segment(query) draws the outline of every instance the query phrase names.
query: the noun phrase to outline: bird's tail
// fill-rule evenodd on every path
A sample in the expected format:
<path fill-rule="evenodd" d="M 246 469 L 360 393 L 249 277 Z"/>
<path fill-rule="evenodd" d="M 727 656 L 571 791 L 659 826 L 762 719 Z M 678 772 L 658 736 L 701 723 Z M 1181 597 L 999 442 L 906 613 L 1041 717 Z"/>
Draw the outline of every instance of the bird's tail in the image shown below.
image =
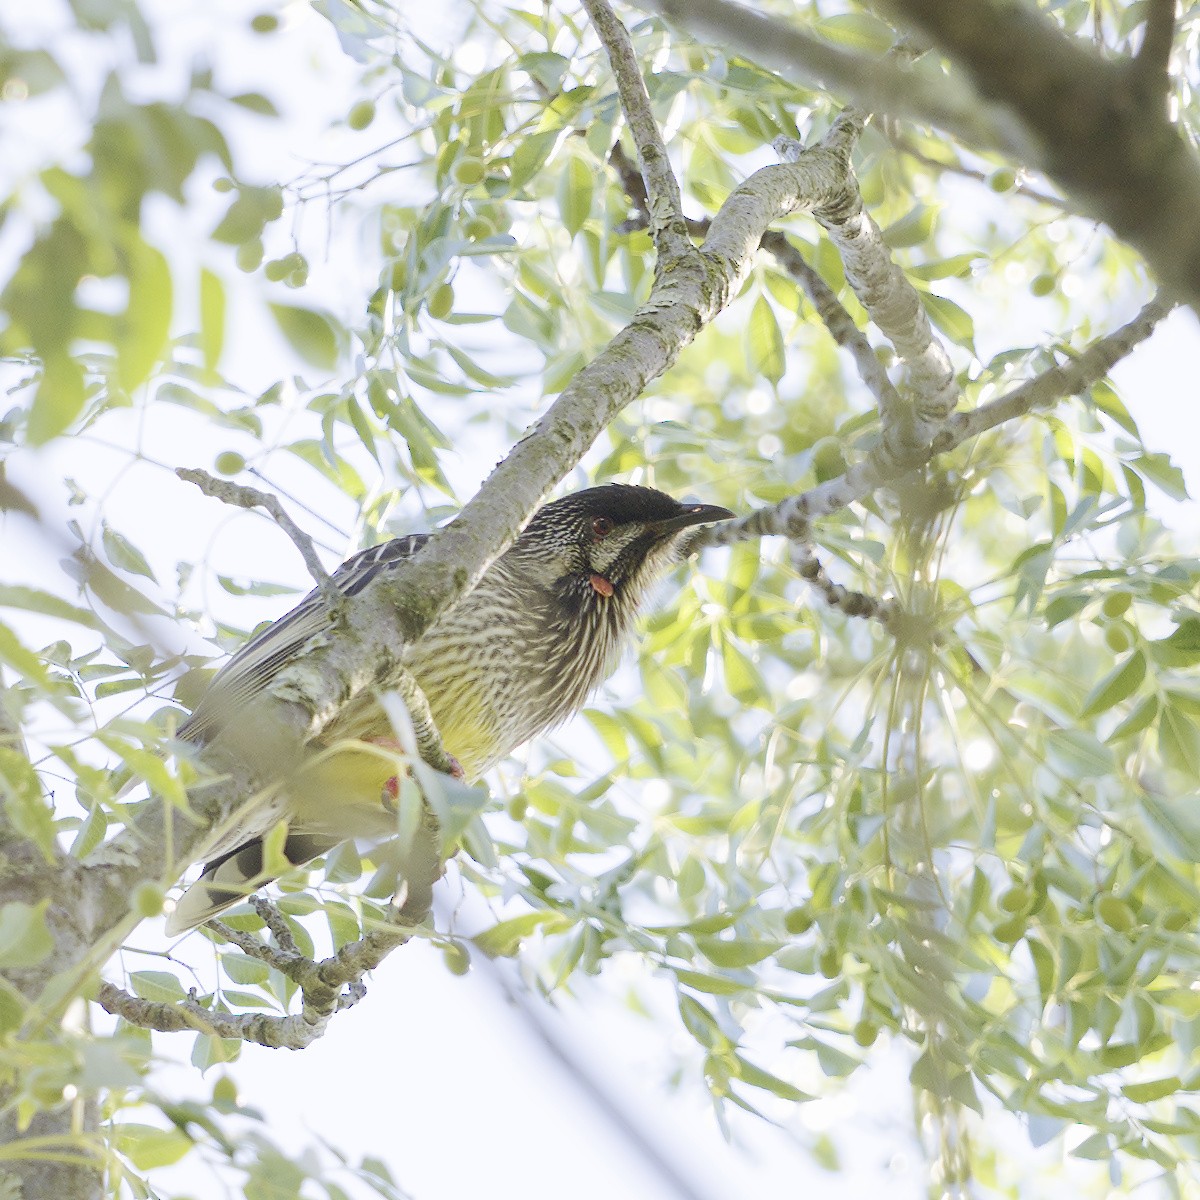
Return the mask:
<path fill-rule="evenodd" d="M 206 922 L 244 899 L 275 878 L 275 874 L 264 869 L 264 844 L 262 838 L 254 838 L 207 864 L 198 880 L 183 894 L 166 920 L 166 933 L 173 938 Z M 342 838 L 305 832 L 289 834 L 282 846 L 283 856 L 291 866 L 300 866 L 330 851 Z"/>

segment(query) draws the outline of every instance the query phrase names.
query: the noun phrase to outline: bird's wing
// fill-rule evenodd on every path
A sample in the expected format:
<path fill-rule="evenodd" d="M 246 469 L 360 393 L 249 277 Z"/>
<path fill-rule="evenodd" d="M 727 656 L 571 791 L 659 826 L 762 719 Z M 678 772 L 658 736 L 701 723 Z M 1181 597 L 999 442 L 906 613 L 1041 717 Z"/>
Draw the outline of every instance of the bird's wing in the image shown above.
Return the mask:
<path fill-rule="evenodd" d="M 238 651 L 214 678 L 194 712 L 179 729 L 179 737 L 201 745 L 217 734 L 225 722 L 262 692 L 282 669 L 302 654 L 307 643 L 327 628 L 329 617 L 327 606 L 318 589 L 314 589 L 296 607 L 262 631 Z M 382 570 L 412 557 L 427 543 L 430 534 L 411 534 L 364 550 L 345 561 L 330 578 L 344 596 L 355 596 Z"/>

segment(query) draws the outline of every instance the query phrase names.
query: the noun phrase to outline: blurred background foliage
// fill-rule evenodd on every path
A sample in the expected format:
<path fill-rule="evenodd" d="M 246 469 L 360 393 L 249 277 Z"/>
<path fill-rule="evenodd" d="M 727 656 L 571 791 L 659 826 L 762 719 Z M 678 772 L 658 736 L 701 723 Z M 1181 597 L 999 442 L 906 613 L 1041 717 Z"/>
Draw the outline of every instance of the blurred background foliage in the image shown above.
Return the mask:
<path fill-rule="evenodd" d="M 666 588 L 637 653 L 582 718 L 492 780 L 486 830 L 456 861 L 463 886 L 490 915 L 469 938 L 441 923 L 432 936 L 455 972 L 480 955 L 515 957 L 530 989 L 571 989 L 618 957 L 670 982 L 691 1050 L 680 1056 L 679 1086 L 708 1090 L 721 1121 L 738 1107 L 780 1121 L 870 1065 L 877 1044 L 903 1043 L 937 1190 L 1012 1187 L 980 1118 L 1006 1108 L 1097 1171 L 1071 1177 L 1091 1190 L 1158 1179 L 1164 1194 L 1194 1194 L 1187 1164 L 1200 1153 L 1198 960 L 1200 561 L 1165 530 L 1160 517 L 1186 495 L 1180 470 L 1138 435 L 1139 398 L 1101 382 L 1083 396 L 986 436 L 815 529 L 818 553 L 843 585 L 897 600 L 902 616 L 889 631 L 821 607 L 777 539 L 710 553 Z M 39 541 L 44 562 L 5 551 L 0 648 L 11 737 L 0 750 L 7 820 L 19 833 L 86 853 L 127 817 L 109 782 L 118 762 L 167 795 L 182 795 L 161 746 L 220 654 L 306 586 L 299 566 L 262 558 L 279 534 L 255 516 L 211 513 L 169 470 L 195 464 L 278 491 L 336 561 L 360 546 L 442 520 L 648 293 L 654 256 L 608 157 L 623 131 L 611 73 L 582 13 L 571 6 L 458 2 L 437 20 L 369 0 L 316 0 L 346 59 L 333 121 L 312 140 L 295 91 L 266 73 L 251 90 L 226 83 L 253 69 L 256 42 L 284 62 L 302 5 L 237 16 L 239 67 L 186 55 L 162 5 L 76 0 L 44 17 L 39 41 L 10 13 L 0 63 L 0 119 L 16 145 L 0 209 L 6 534 Z M 875 120 L 854 159 L 866 201 L 951 351 L 968 405 L 992 398 L 1125 321 L 1152 290 L 1136 257 L 1017 164 L 980 157 L 928 128 Z M 741 296 L 613 426 L 570 483 L 620 479 L 749 511 L 838 475 L 879 432 L 872 400 L 788 273 L 763 253 Z M 149 1033 L 58 1029 L 18 1042 L 23 1002 L 4 993 L 2 1065 L 26 1113 L 95 1088 L 107 1095 L 105 1156 L 129 1195 L 154 1194 L 145 1174 L 193 1150 L 236 1165 L 247 1197 L 296 1195 L 307 1178 L 336 1200 L 342 1170 L 384 1195 L 400 1195 L 381 1164 L 283 1161 L 266 1136 L 233 1133 L 270 1116 L 241 1110 L 225 1067 L 239 1047 L 198 1034 L 192 1062 L 217 1069 L 210 1103 L 172 1101 L 155 1087 Z M 624 9 L 692 218 L 709 217 L 782 135 L 818 136 L 838 110 L 834 100 Z M 173 999 L 195 986 L 217 1008 L 280 1011 L 290 984 L 205 932 L 123 981 L 142 997 Z M 282 905 L 303 948 L 343 945 L 384 900 L 352 847 L 283 884 Z M 882 54 L 898 34 L 864 7 L 817 2 L 772 6 L 836 46 Z M 1042 5 L 1055 20 L 1115 55 L 1137 43 L 1145 4 L 1073 0 Z M 862 325 L 866 320 L 817 226 L 802 214 L 783 227 Z M 0 963 L 13 968 L 47 953 L 34 911 L 0 913 Z M 1185 127 L 1195 128 L 1196 5 L 1183 5 L 1175 96 Z M 837 1149 L 823 1134 L 808 1147 L 831 1162 Z"/>

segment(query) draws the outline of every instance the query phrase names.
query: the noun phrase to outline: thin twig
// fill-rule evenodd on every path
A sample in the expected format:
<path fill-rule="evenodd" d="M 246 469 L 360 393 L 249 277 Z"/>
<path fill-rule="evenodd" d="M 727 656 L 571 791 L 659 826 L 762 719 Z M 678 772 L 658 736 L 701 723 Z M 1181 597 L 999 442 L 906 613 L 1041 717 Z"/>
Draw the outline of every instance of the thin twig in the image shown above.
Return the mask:
<path fill-rule="evenodd" d="M 317 556 L 312 539 L 295 524 L 275 496 L 251 487 L 216 478 L 199 468 L 180 468 L 175 471 L 178 477 L 197 486 L 204 493 L 230 505 L 247 509 L 261 508 L 267 511 L 298 549 L 308 570 L 331 611 L 339 612 L 344 602 L 344 598 Z"/>
<path fill-rule="evenodd" d="M 334 1013 L 355 1004 L 365 992 L 363 977 L 380 964 L 388 954 L 411 939 L 415 925 L 425 918 L 429 906 L 426 902 L 420 915 L 393 907 L 388 910 L 388 921 L 322 961 L 266 945 L 261 940 L 214 921 L 217 931 L 246 953 L 280 971 L 299 986 L 302 999 L 301 1012 L 287 1015 L 222 1013 L 209 1008 L 192 996 L 176 1002 L 151 1001 L 135 996 L 107 981 L 100 982 L 97 998 L 104 1009 L 134 1025 L 165 1032 L 191 1030 L 275 1048 L 303 1049 L 323 1035 Z"/>
<path fill-rule="evenodd" d="M 931 157 L 916 147 L 906 138 L 900 134 L 888 123 L 887 131 L 890 143 L 899 151 L 920 163 L 936 170 L 949 172 L 986 184 L 990 179 L 989 173 L 969 166 L 956 159 L 948 161 Z M 1079 214 L 1079 208 L 1066 198 L 1033 187 L 1017 177 L 1009 191 L 1040 203 L 1052 206 L 1066 213 Z"/>
<path fill-rule="evenodd" d="M 846 616 L 875 619 L 888 626 L 896 612 L 895 601 L 887 599 L 880 599 L 859 591 L 852 590 L 836 583 L 829 577 L 824 566 L 819 560 L 811 543 L 801 541 L 793 544 L 791 554 L 792 562 L 799 575 L 815 589 L 829 607 L 843 612 Z"/>
<path fill-rule="evenodd" d="M 972 411 L 954 414 L 933 445 L 933 454 L 944 453 L 965 441 L 1010 420 L 1027 414 L 1035 409 L 1048 407 L 1064 397 L 1080 393 L 1107 375 L 1111 368 L 1151 334 L 1158 322 L 1171 312 L 1179 301 L 1160 292 L 1129 323 L 1093 343 L 1071 361 L 1050 368 L 1011 392 Z"/>
<path fill-rule="evenodd" d="M 678 182 L 672 170 L 667 149 L 652 110 L 644 79 L 629 34 L 606 0 L 582 0 L 607 55 L 616 80 L 622 108 L 636 145 L 642 174 L 646 187 L 652 236 L 661 262 L 665 264 L 695 252 L 686 228 Z"/>
<path fill-rule="evenodd" d="M 294 937 L 282 914 L 276 906 L 261 896 L 255 895 L 250 899 L 256 913 L 273 935 L 281 951 L 286 954 L 299 954 Z"/>
<path fill-rule="evenodd" d="M 901 406 L 902 401 L 866 335 L 859 329 L 832 289 L 782 232 L 770 230 L 763 238 L 761 244 L 802 288 L 836 343 L 848 351 L 854 359 L 860 377 L 875 397 L 882 413 L 894 412 Z"/>

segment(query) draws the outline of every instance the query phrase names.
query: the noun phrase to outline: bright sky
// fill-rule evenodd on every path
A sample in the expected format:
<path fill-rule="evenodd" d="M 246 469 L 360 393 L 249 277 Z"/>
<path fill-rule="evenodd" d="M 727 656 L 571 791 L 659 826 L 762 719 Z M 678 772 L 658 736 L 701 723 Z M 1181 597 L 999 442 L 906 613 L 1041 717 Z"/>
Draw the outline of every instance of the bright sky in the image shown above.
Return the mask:
<path fill-rule="evenodd" d="M 926 1194 L 923 1167 L 914 1148 L 905 1050 L 880 1046 L 876 1064 L 848 1089 L 802 1107 L 787 1132 L 746 1118 L 734 1120 L 735 1146 L 725 1144 L 695 1078 L 674 1089 L 668 1079 L 680 1062 L 695 1075 L 697 1048 L 675 1025 L 673 996 L 665 981 L 651 982 L 620 960 L 539 1015 L 579 1068 L 548 1054 L 529 1020 L 507 1000 L 497 978 L 520 990 L 512 963 L 478 968 L 464 979 L 448 973 L 433 947 L 414 944 L 394 954 L 377 973 L 365 1001 L 333 1022 L 326 1039 L 297 1054 L 248 1047 L 233 1072 L 247 1101 L 270 1115 L 271 1133 L 299 1153 L 319 1137 L 353 1157 L 372 1153 L 387 1160 L 400 1184 L 422 1200 L 571 1195 L 572 1200 L 669 1200 L 678 1195 L 633 1152 L 590 1097 L 594 1079 L 705 1199 L 815 1194 L 838 1200 L 886 1189 L 892 1200 L 914 1200 Z M 103 516 L 136 539 L 165 579 L 177 560 L 211 553 L 223 572 L 306 584 L 291 547 L 263 519 L 231 514 L 149 466 L 124 473 L 125 451 L 136 440 L 166 464 L 207 466 L 227 442 L 184 415 L 142 426 L 132 413 L 110 449 L 82 440 L 10 459 L 10 478 L 36 498 L 48 516 L 93 518 L 91 509 L 68 511 L 56 481 L 70 474 L 103 503 Z M 300 146 L 334 159 L 352 136 L 331 147 L 319 132 L 349 105 L 344 97 L 359 71 L 337 48 L 328 25 L 299 3 L 284 9 L 288 35 L 263 39 L 245 32 L 249 11 L 240 0 L 155 2 L 164 63 L 146 76 L 147 90 L 207 52 L 226 91 L 263 90 L 294 116 L 284 140 L 244 119 L 238 148 L 266 180 L 296 173 Z M 1113 375 L 1152 447 L 1173 449 L 1196 491 L 1200 486 L 1194 364 L 1200 360 L 1200 334 L 1191 314 L 1179 314 Z M 286 373 L 288 350 L 274 331 L 255 319 L 245 296 L 236 296 L 226 372 L 251 392 Z M 12 525 L 2 528 L 4 559 L 20 580 L 60 588 L 59 551 Z M 310 292 L 332 308 L 358 288 L 345 258 L 315 262 Z M 473 930 L 489 920 L 450 880 L 442 886 L 438 926 Z M 218 592 L 199 605 L 246 623 L 284 611 L 286 599 L 260 600 L 257 611 Z M 7 171 L 20 172 L 39 160 L 41 134 L 27 126 L 10 146 Z M 480 445 L 451 466 L 466 495 L 498 450 Z M 822 1132 L 833 1136 L 842 1154 L 842 1172 L 821 1172 L 806 1147 Z M 1015 1129 L 1010 1139 L 1026 1173 L 1057 1160 L 1057 1151 L 1033 1152 Z M 162 1180 L 203 1199 L 223 1194 L 212 1181 L 172 1172 Z M 34 39 L 33 22 L 52 30 L 63 20 L 63 6 L 49 3 L 30 11 L 24 36 Z M 634 1015 L 623 1003 L 634 987 L 668 1016 L 654 1024 Z M 347 532 L 352 513 L 330 493 L 314 505 Z M 1049 328 L 1044 309 L 1027 306 L 1029 330 L 1003 335 L 1038 340 Z M 196 1089 L 193 1070 L 165 1068 L 164 1088 Z M 163 1036 L 160 1051 L 185 1062 L 191 1039 Z M 1170 509 L 1172 524 L 1196 533 L 1196 510 Z M 190 649 L 203 645 L 190 631 L 172 631 Z M 214 197 L 197 230 L 209 227 L 220 202 Z M 78 59 L 81 80 L 105 65 Z M 31 621 L 31 640 L 58 635 Z M 138 945 L 161 945 L 151 930 L 142 930 Z M 204 958 L 198 938 L 182 953 Z M 297 470 L 295 486 L 306 486 L 312 476 Z M 192 252 L 175 238 L 182 264 Z M 346 547 L 330 536 L 335 559 Z"/>

